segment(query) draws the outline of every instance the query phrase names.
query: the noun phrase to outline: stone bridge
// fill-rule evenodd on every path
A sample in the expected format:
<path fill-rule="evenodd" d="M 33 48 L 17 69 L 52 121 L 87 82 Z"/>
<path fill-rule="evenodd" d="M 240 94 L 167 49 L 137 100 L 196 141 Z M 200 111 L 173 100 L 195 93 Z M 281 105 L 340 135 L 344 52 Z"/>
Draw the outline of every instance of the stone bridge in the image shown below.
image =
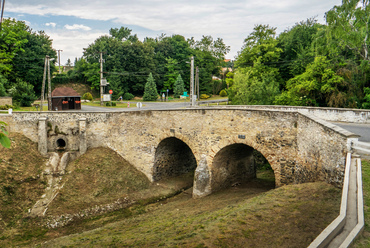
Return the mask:
<path fill-rule="evenodd" d="M 246 181 L 256 176 L 253 154 L 254 149 L 260 152 L 268 161 L 274 171 L 276 186 L 288 184 L 318 181 L 325 181 L 340 187 L 343 180 L 346 154 L 351 148 L 351 142 L 358 139 L 356 135 L 312 116 L 294 111 L 231 108 L 225 109 L 194 109 L 124 112 L 15 112 L 11 115 L 2 115 L 1 119 L 9 124 L 11 132 L 19 132 L 38 143 L 39 150 L 43 155 L 61 149 L 79 154 L 84 154 L 89 147 L 109 147 L 115 151 L 142 172 L 152 181 L 159 180 L 195 170 L 193 193 L 193 197 L 201 197 L 238 182 Z"/>

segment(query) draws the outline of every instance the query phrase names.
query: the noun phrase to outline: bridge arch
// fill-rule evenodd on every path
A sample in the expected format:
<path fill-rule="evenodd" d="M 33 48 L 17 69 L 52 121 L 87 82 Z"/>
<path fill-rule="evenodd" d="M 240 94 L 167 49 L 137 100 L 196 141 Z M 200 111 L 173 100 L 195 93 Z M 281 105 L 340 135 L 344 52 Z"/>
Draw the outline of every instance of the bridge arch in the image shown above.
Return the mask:
<path fill-rule="evenodd" d="M 256 167 L 254 162 L 253 151 L 254 149 L 251 147 L 241 143 L 237 143 L 226 146 L 217 152 L 213 159 L 211 169 L 211 173 L 212 177 L 211 184 L 212 191 L 216 191 L 222 188 L 230 186 L 236 183 L 241 183 L 256 177 Z"/>
<path fill-rule="evenodd" d="M 156 181 L 167 178 L 177 176 L 188 173 L 194 171 L 197 166 L 196 159 L 192 151 L 188 145 L 184 142 L 178 138 L 174 137 L 169 137 L 162 140 L 158 145 L 156 149 L 155 154 L 153 170 L 153 181 Z"/>

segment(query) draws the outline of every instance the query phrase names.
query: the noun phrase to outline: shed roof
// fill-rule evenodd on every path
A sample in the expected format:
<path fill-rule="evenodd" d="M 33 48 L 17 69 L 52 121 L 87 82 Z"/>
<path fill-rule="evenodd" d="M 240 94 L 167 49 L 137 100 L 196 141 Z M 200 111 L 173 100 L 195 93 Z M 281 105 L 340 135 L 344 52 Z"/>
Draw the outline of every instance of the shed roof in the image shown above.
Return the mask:
<path fill-rule="evenodd" d="M 52 97 L 66 97 L 64 96 L 73 97 L 81 97 L 76 91 L 69 87 L 61 87 L 54 89 L 52 93 Z"/>

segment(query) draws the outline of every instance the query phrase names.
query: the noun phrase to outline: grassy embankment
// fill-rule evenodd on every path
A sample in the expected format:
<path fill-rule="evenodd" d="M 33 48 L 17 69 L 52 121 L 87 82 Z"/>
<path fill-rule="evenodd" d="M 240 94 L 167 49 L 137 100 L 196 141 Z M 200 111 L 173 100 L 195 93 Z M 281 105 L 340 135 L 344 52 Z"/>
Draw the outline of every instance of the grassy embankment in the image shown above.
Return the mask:
<path fill-rule="evenodd" d="M 37 156 L 37 145 L 22 136 L 14 135 L 11 149 L 0 148 L 2 177 L 0 183 L 1 194 L 0 247 L 10 247 L 15 246 L 26 247 L 42 244 L 35 247 L 120 247 L 124 246 L 141 247 L 165 246 L 170 247 L 305 247 L 339 214 L 340 190 L 324 183 L 312 183 L 286 186 L 271 190 L 274 180 L 272 171 L 261 171 L 257 180 L 221 191 L 200 199 L 191 199 L 191 189 L 169 198 L 162 195 L 173 195 L 180 187 L 188 187 L 187 183 L 191 182 L 191 175 L 183 180 L 164 181 L 152 184 L 140 173 L 115 153 L 106 149 L 89 150 L 88 153 L 68 165 L 68 172 L 63 179 L 64 187 L 53 203 L 49 206 L 48 215 L 77 212 L 87 208 L 112 202 L 120 198 L 129 198 L 133 204 L 126 208 L 107 213 L 76 220 L 63 227 L 48 229 L 41 226 L 41 220 L 27 218 L 27 212 L 42 194 L 46 184 L 40 175 L 43 158 Z M 22 164 L 15 159 L 17 157 L 23 158 Z"/>
<path fill-rule="evenodd" d="M 365 226 L 364 230 L 360 238 L 357 239 L 353 247 L 358 248 L 366 248 L 370 247 L 370 160 L 362 160 L 362 174 L 363 184 L 364 204 Z"/>

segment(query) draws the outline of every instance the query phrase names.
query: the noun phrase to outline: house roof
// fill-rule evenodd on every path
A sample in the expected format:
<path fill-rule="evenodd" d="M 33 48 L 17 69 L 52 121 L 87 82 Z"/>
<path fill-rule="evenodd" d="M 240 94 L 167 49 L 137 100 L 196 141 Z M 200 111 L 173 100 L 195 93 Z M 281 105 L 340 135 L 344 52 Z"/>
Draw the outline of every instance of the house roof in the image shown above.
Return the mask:
<path fill-rule="evenodd" d="M 55 89 L 54 89 L 52 93 L 52 97 L 81 97 L 76 91 L 69 87 L 60 87 Z"/>

